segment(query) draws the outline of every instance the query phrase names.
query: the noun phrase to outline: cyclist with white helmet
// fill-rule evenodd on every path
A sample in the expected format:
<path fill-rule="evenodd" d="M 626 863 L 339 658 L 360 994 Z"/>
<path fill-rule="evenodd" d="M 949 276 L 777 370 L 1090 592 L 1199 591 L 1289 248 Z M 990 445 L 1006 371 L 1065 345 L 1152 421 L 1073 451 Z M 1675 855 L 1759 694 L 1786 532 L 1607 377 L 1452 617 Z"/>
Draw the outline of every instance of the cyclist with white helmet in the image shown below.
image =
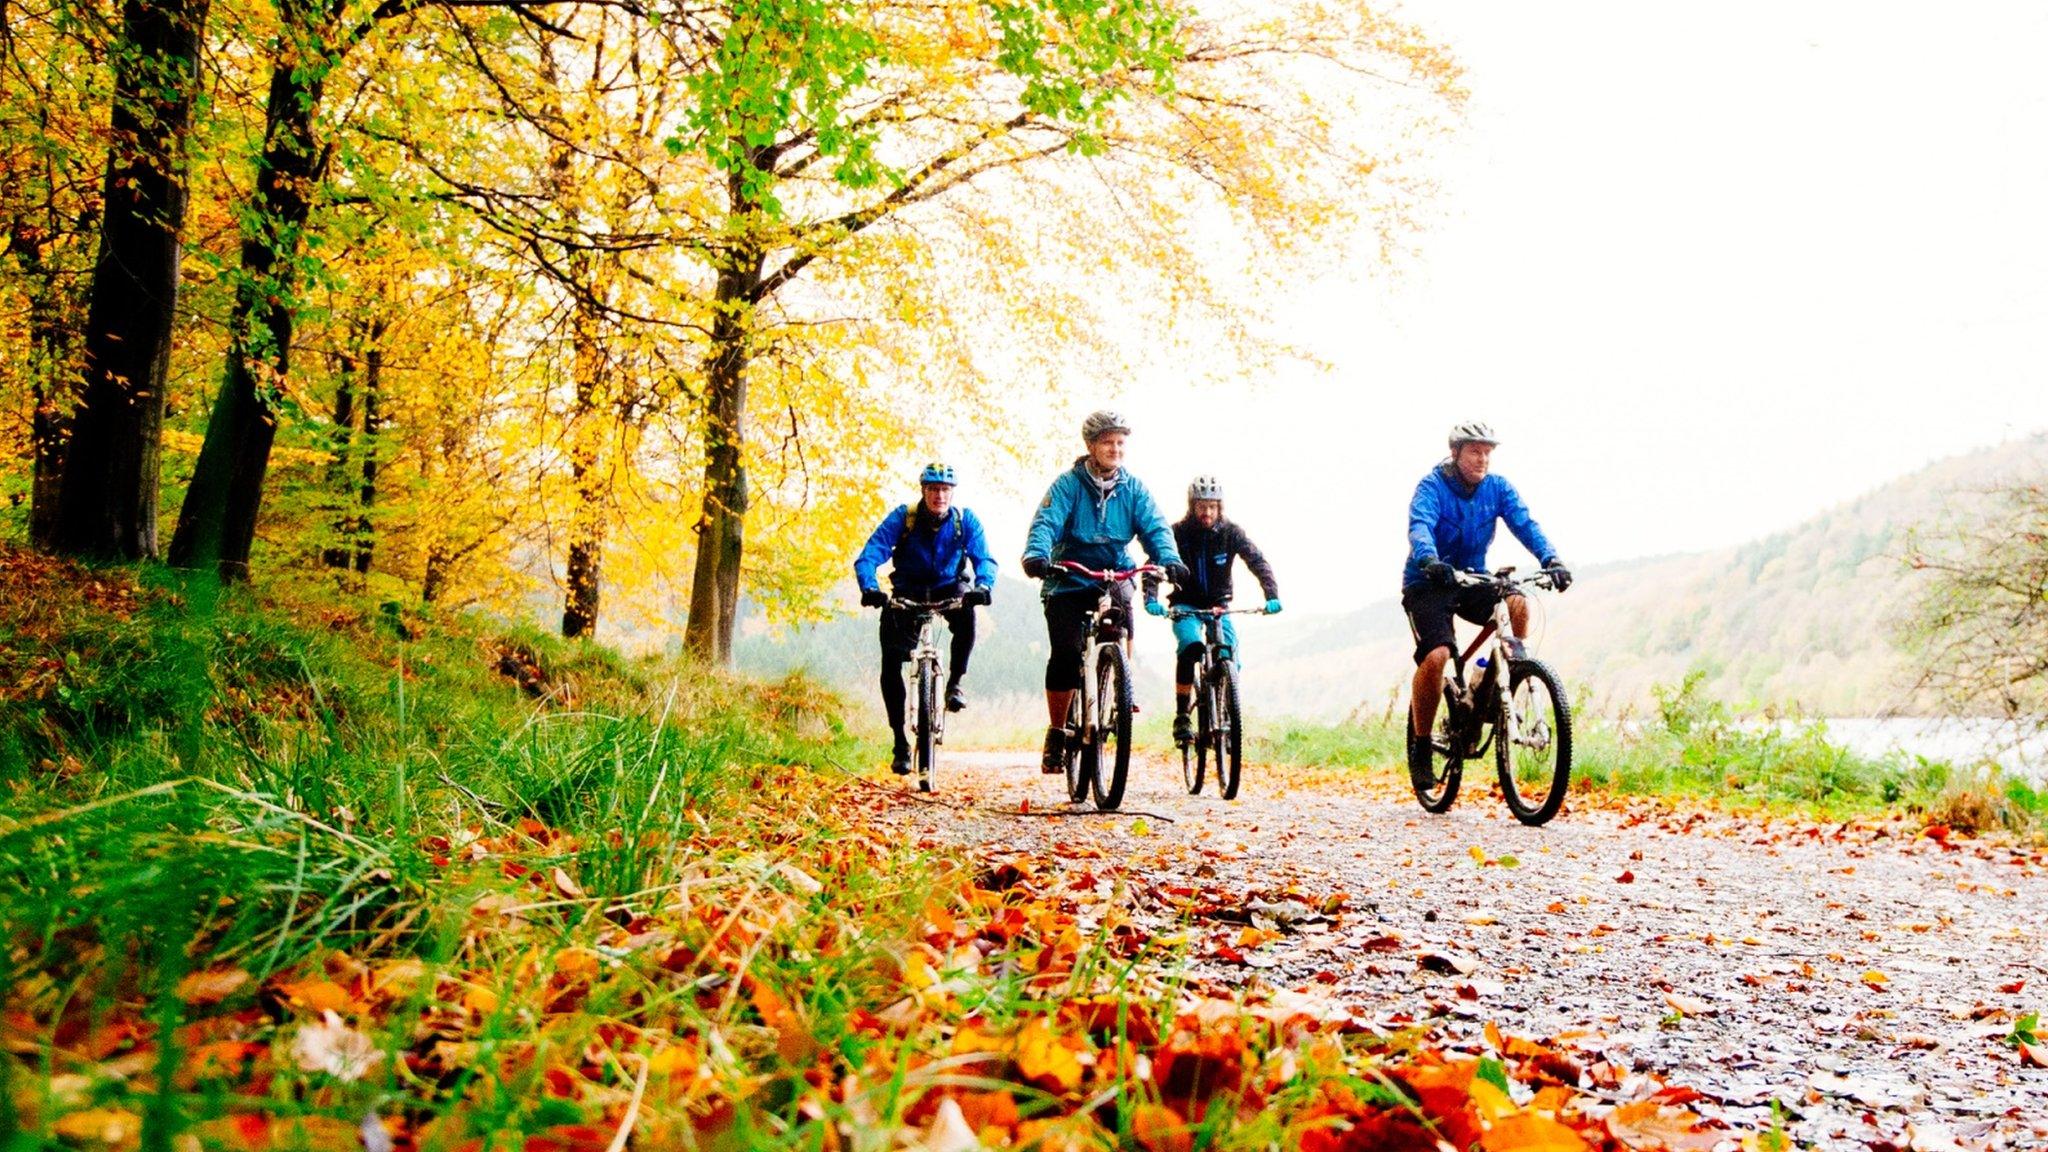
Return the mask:
<path fill-rule="evenodd" d="M 1087 452 L 1052 483 L 1030 527 L 1022 562 L 1025 576 L 1043 579 L 1042 596 L 1051 649 L 1044 679 L 1049 721 L 1041 765 L 1045 773 L 1061 772 L 1066 738 L 1065 723 L 1072 694 L 1081 687 L 1082 651 L 1089 616 L 1097 604 L 1096 585 L 1052 566 L 1057 561 L 1074 561 L 1094 570 L 1120 570 L 1132 567 L 1126 548 L 1135 537 L 1153 562 L 1165 568 L 1177 585 L 1188 579 L 1170 529 L 1145 486 L 1122 466 L 1129 425 L 1119 414 L 1104 409 L 1087 416 L 1082 427 Z M 1120 583 L 1114 591 L 1129 618 L 1129 586 Z"/>
<path fill-rule="evenodd" d="M 1490 456 L 1498 441 L 1488 424 L 1472 422 L 1453 426 L 1448 439 L 1450 454 L 1418 482 L 1410 505 L 1408 531 L 1410 551 L 1403 573 L 1402 603 L 1416 641 L 1408 753 L 1411 769 L 1429 770 L 1430 736 L 1440 699 L 1443 671 L 1456 642 L 1452 614 L 1482 626 L 1490 620 L 1497 594 L 1489 587 L 1461 587 L 1456 581 L 1456 571 L 1487 571 L 1487 552 L 1500 522 L 1552 573 L 1555 588 L 1562 593 L 1572 579 L 1512 483 L 1490 471 Z M 1527 600 L 1517 594 L 1507 600 L 1517 650 L 1527 631 Z"/>
<path fill-rule="evenodd" d="M 1233 561 L 1241 557 L 1261 585 L 1267 614 L 1277 614 L 1282 608 L 1273 571 L 1266 558 L 1238 524 L 1224 518 L 1224 489 L 1216 476 L 1197 476 L 1187 489 L 1188 513 L 1172 527 L 1176 545 L 1189 573 L 1189 580 L 1178 583 L 1166 602 L 1172 606 L 1196 609 L 1225 608 L 1233 597 Z M 1190 709 L 1195 671 L 1200 661 L 1204 631 L 1201 620 L 1183 616 L 1172 621 L 1176 645 L 1176 711 L 1172 734 L 1178 743 L 1193 739 Z M 1158 617 L 1168 614 L 1156 596 L 1161 579 L 1148 574 L 1144 581 L 1147 612 Z M 1224 615 L 1219 623 L 1225 650 L 1219 657 L 1229 659 L 1238 647 L 1232 618 Z"/>
<path fill-rule="evenodd" d="M 990 604 L 998 567 L 987 546 L 981 523 L 972 511 L 952 504 L 956 475 L 951 466 L 934 462 L 921 471 L 921 501 L 893 509 L 876 528 L 853 564 L 863 606 L 882 608 L 879 633 L 882 654 L 880 687 L 893 737 L 892 772 L 908 774 L 910 751 L 905 725 L 906 692 L 903 668 L 917 642 L 917 613 L 887 606 L 891 597 L 879 589 L 878 570 L 884 561 L 892 561 L 891 584 L 896 598 L 926 603 L 961 598 L 963 607 L 942 613 L 951 635 L 946 709 L 957 712 L 966 706 L 961 681 L 967 671 L 975 639 L 975 606 Z"/>

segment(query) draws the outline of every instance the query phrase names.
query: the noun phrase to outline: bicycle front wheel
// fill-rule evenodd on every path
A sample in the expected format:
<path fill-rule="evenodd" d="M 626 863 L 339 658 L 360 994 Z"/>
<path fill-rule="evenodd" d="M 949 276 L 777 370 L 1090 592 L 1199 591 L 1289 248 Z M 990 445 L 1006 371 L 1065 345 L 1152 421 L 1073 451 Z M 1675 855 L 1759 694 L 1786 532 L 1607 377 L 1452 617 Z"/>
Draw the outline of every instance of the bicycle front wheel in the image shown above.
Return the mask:
<path fill-rule="evenodd" d="M 1235 800 L 1240 785 L 1242 753 L 1242 731 L 1239 692 L 1234 667 L 1225 662 L 1218 669 L 1216 725 L 1217 780 L 1220 796 L 1226 800 Z"/>
<path fill-rule="evenodd" d="M 936 661 L 920 661 L 917 670 L 917 697 L 915 763 L 918 790 L 929 793 L 934 790 L 937 729 L 940 720 L 939 703 L 938 672 Z"/>
<path fill-rule="evenodd" d="M 1557 814 L 1566 798 L 1572 758 L 1571 714 L 1566 693 L 1556 673 L 1538 660 L 1514 661 L 1495 736 L 1496 766 L 1504 799 L 1514 816 L 1525 825 L 1540 826 Z"/>
<path fill-rule="evenodd" d="M 1106 811 L 1119 808 L 1125 790 L 1131 749 L 1132 697 L 1125 657 L 1121 645 L 1110 643 L 1101 647 L 1096 688 L 1096 733 L 1092 743 L 1095 765 L 1093 775 L 1094 797 L 1097 808 Z"/>
<path fill-rule="evenodd" d="M 1179 744 L 1182 761 L 1184 783 L 1190 795 L 1199 794 L 1204 784 L 1208 754 L 1208 734 L 1211 726 L 1210 687 L 1206 676 L 1200 674 L 1193 688 L 1191 704 L 1194 714 L 1194 738 Z"/>

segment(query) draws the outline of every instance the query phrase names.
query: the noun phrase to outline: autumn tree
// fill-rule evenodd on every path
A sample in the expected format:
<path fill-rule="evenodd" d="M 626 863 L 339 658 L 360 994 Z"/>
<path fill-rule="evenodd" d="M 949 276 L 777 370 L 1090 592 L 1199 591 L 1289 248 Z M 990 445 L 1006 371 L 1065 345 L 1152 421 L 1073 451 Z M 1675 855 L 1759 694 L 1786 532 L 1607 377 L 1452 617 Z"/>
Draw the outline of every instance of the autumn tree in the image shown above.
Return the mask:
<path fill-rule="evenodd" d="M 5 333 L 13 351 L 0 357 L 0 392 L 21 421 L 4 429 L 7 451 L 28 460 L 29 539 L 48 545 L 56 526 L 63 457 L 77 387 L 80 323 L 95 248 L 99 190 L 94 163 L 106 157 L 106 106 L 99 63 L 107 51 L 101 33 L 104 14 L 59 1 L 39 6 L 11 6 L 0 26 L 0 265 L 12 268 L 4 279 L 5 315 L 20 317 L 21 327 Z"/>
<path fill-rule="evenodd" d="M 2003 484 L 1990 494 L 1989 507 L 1930 538 L 1917 540 L 1907 556 L 1911 567 L 1929 576 L 1907 625 L 1907 638 L 1914 646 L 1920 666 L 1919 688 L 1932 693 L 1955 716 L 1997 716 L 2036 730 L 2048 725 L 2048 484 L 2030 479 Z"/>
<path fill-rule="evenodd" d="M 1022 235 L 1043 239 L 1069 211 L 1046 212 L 1048 203 L 1083 201 L 1096 211 L 1088 239 L 1129 258 L 1138 270 L 1192 271 L 1194 284 L 1167 286 L 1169 296 L 1200 296 L 1201 259 L 1191 219 L 1206 209 L 1283 252 L 1319 243 L 1364 212 L 1378 209 L 1391 233 L 1405 201 L 1374 194 L 1390 155 L 1349 149 L 1358 116 L 1424 117 L 1461 101 L 1454 64 L 1417 32 L 1361 7 L 1306 6 L 1257 18 L 1134 0 L 1102 7 L 1049 0 L 1026 4 L 949 3 L 916 7 L 726 3 L 709 14 L 716 43 L 675 146 L 703 154 L 718 170 L 723 223 L 709 249 L 712 307 L 700 411 L 706 448 L 703 501 L 686 644 L 710 661 L 728 661 L 746 546 L 750 372 L 766 331 L 803 318 L 802 284 L 838 262 L 859 263 L 873 233 L 915 236 L 978 216 L 979 237 L 995 244 L 1020 233 L 986 224 L 1035 217 Z M 1406 91 L 1376 108 L 1355 91 L 1381 84 Z M 1122 296 L 1132 288 L 1121 276 L 1099 290 Z M 889 265 L 869 265 L 872 276 L 896 275 Z"/>
<path fill-rule="evenodd" d="M 83 384 L 66 451 L 58 514 L 48 537 L 55 548 L 72 554 L 128 560 L 156 555 L 157 510 L 164 398 L 179 288 L 182 231 L 187 202 L 184 148 L 201 80 L 201 53 L 210 0 L 123 0 L 120 31 L 110 48 L 113 88 L 95 262 L 82 338 Z"/>

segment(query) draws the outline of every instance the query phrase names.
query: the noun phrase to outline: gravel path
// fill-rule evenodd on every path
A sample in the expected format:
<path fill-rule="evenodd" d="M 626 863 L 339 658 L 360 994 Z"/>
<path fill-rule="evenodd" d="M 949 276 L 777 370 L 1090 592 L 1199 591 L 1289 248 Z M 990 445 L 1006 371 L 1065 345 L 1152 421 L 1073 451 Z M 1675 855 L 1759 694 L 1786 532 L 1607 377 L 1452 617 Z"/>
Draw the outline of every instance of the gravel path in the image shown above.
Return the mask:
<path fill-rule="evenodd" d="M 883 817 L 916 841 L 965 845 L 990 858 L 1058 872 L 1097 918 L 1113 897 L 1135 924 L 1155 934 L 1188 933 L 1194 974 L 1230 986 L 1257 982 L 1329 995 L 1381 1028 L 1427 1020 L 1476 1045 L 1485 1023 L 1572 1049 L 1595 1083 L 1647 1072 L 1705 1095 L 1692 1106 L 1748 1128 L 1770 1125 L 1775 1107 L 1800 1143 L 1823 1148 L 1940 1148 L 1943 1128 L 1966 1148 L 2048 1148 L 2048 1070 L 2026 1066 L 2004 1040 L 2021 1014 L 2048 1007 L 2048 858 L 2006 845 L 1923 835 L 1917 825 L 1816 825 L 1577 800 L 1547 828 L 1515 824 L 1488 782 L 1469 781 L 1455 810 L 1427 816 L 1393 780 L 1249 767 L 1237 802 L 1183 793 L 1177 763 L 1135 763 L 1123 814 L 1067 817 L 1059 779 L 1038 775 L 1032 753 L 955 753 L 942 762 L 939 803 L 900 793 L 882 804 Z"/>

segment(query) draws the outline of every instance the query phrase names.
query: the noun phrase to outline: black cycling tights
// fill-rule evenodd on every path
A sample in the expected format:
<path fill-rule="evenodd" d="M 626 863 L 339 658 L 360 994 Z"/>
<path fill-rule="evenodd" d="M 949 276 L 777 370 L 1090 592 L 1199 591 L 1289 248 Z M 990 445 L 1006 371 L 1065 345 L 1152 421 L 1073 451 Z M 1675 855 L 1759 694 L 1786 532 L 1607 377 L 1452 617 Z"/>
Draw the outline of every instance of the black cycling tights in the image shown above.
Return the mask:
<path fill-rule="evenodd" d="M 882 625 L 882 657 L 879 683 L 887 718 L 893 732 L 900 736 L 904 731 L 907 693 L 903 671 L 916 640 L 911 613 L 884 609 Z M 975 619 L 972 607 L 943 614 L 950 632 L 949 683 L 958 681 L 967 672 L 975 639 Z"/>
<path fill-rule="evenodd" d="M 1182 687 L 1192 687 L 1203 649 L 1201 644 L 1190 644 L 1178 649 L 1176 664 L 1176 685 Z"/>

